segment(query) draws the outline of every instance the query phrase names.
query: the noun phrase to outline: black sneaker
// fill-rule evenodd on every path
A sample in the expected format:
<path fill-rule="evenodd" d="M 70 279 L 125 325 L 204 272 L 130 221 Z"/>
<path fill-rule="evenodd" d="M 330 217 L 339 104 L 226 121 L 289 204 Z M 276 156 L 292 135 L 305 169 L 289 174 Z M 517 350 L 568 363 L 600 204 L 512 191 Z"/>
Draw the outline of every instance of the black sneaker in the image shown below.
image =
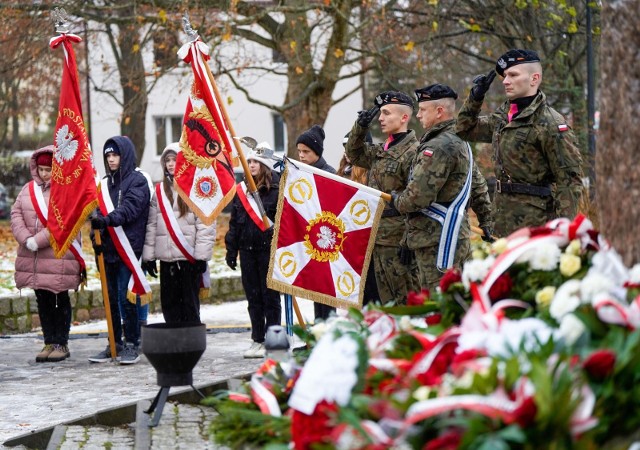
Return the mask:
<path fill-rule="evenodd" d="M 100 363 L 112 361 L 110 347 L 108 344 L 105 349 L 99 353 L 95 355 L 88 358 L 89 362 Z M 122 345 L 116 343 L 116 349 L 117 357 L 119 357 L 123 350 Z"/>
<path fill-rule="evenodd" d="M 119 354 L 119 360 L 120 364 L 127 365 L 134 364 L 140 361 L 140 357 L 138 353 L 134 345 L 134 344 L 127 343 Z"/>

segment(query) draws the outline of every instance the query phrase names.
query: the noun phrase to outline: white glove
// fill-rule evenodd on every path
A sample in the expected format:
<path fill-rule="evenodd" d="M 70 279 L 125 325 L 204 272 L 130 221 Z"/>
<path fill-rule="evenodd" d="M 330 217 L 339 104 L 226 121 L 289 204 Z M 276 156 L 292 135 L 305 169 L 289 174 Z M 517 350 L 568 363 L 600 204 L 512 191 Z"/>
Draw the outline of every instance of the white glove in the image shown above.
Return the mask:
<path fill-rule="evenodd" d="M 29 251 L 35 252 L 38 250 L 38 246 L 34 237 L 30 237 L 26 240 L 25 245 Z"/>

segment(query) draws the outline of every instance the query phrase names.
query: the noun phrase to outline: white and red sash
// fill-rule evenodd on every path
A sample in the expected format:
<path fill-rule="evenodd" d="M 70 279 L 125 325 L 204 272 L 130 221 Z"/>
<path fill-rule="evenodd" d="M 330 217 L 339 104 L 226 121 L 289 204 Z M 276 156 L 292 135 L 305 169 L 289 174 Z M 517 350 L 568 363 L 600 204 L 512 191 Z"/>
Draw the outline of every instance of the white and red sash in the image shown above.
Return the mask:
<path fill-rule="evenodd" d="M 172 240 L 176 246 L 187 260 L 192 264 L 196 262 L 195 253 L 195 248 L 188 243 L 177 221 L 173 207 L 162 187 L 162 183 L 158 183 L 155 188 L 156 196 L 161 214 L 167 229 Z M 210 285 L 210 275 L 208 263 L 206 269 L 202 276 L 200 287 L 200 298 L 202 299 L 208 296 Z"/>
<path fill-rule="evenodd" d="M 48 206 L 43 194 L 42 187 L 33 181 L 29 182 L 29 192 L 32 203 L 39 220 L 45 227 L 47 226 Z M 81 244 L 76 240 L 74 239 L 68 251 L 70 251 L 78 262 L 82 270 L 86 270 L 86 264 L 82 250 Z"/>
<path fill-rule="evenodd" d="M 269 227 L 265 226 L 263 221 L 257 204 L 255 200 L 251 195 L 247 195 L 247 187 L 244 181 L 242 181 L 236 186 L 240 189 L 235 189 L 238 197 L 243 205 L 249 216 L 253 221 L 263 232 L 272 226 L 273 226 L 273 222 L 269 218 Z"/>
<path fill-rule="evenodd" d="M 139 294 L 142 304 L 146 304 L 151 298 L 152 293 L 150 285 L 146 279 L 141 267 L 140 261 L 136 257 L 129 241 L 122 227 L 121 226 L 113 227 L 109 226 L 107 229 L 118 253 L 120 257 L 132 273 L 128 288 L 127 299 L 133 303 L 137 302 L 135 297 Z M 101 212 L 106 217 L 114 208 L 113 204 L 109 195 L 109 191 L 107 179 L 102 179 L 100 183 L 100 187 L 98 198 Z"/>

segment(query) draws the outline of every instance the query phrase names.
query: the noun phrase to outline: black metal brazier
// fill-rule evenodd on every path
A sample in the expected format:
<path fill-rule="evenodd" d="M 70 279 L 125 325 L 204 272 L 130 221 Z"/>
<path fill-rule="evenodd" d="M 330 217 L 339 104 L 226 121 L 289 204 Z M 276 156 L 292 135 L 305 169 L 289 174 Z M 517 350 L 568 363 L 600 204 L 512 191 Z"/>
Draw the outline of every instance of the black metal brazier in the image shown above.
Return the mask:
<path fill-rule="evenodd" d="M 158 407 L 150 426 L 156 426 L 159 421 L 170 387 L 190 385 L 197 393 L 198 391 L 193 385 L 193 378 L 192 371 L 206 349 L 206 324 L 197 323 L 159 323 L 143 326 L 141 332 L 141 350 L 157 372 L 157 383 L 161 388 L 150 407 L 146 412 L 150 414 Z"/>

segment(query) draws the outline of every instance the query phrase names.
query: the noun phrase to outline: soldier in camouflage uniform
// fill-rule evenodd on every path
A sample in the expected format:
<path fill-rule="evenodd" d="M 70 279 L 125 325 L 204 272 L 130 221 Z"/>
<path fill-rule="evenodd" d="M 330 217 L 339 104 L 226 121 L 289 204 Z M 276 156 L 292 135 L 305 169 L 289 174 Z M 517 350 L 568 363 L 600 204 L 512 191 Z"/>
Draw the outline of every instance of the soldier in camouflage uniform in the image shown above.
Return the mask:
<path fill-rule="evenodd" d="M 576 215 L 584 188 L 582 182 L 582 158 L 575 142 L 575 137 L 563 116 L 547 105 L 545 94 L 539 90 L 542 74 L 540 59 L 536 52 L 528 50 L 510 50 L 498 60 L 495 70 L 477 77 L 469 95 L 458 115 L 456 132 L 464 139 L 481 142 L 492 142 L 497 181 L 494 210 L 496 235 L 505 236 L 522 226 L 539 226 L 551 219 L 562 216 L 572 218 Z M 503 83 L 508 100 L 490 116 L 479 116 L 484 97 L 497 73 L 504 78 Z"/>
<path fill-rule="evenodd" d="M 353 164 L 370 170 L 368 185 L 378 190 L 388 193 L 394 190 L 404 190 L 418 144 L 415 132 L 407 129 L 413 110 L 412 98 L 401 92 L 390 91 L 379 94 L 376 98 L 372 109 L 359 112 L 359 117 L 353 127 L 345 148 L 346 153 Z M 392 301 L 398 304 L 405 304 L 408 291 L 419 291 L 417 266 L 408 249 L 399 246 L 406 228 L 405 217 L 387 207 L 384 211 L 379 226 L 372 257 L 380 299 L 384 303 Z M 379 120 L 382 132 L 389 136 L 385 144 L 374 144 L 366 142 L 366 137 L 370 124 L 380 111 Z"/>
<path fill-rule="evenodd" d="M 470 203 L 478 217 L 480 226 L 484 232 L 483 239 L 490 241 L 492 228 L 491 205 L 486 181 L 471 158 L 472 154 L 469 145 L 455 134 L 455 101 L 458 96 L 448 85 L 434 84 L 415 91 L 419 106 L 417 117 L 426 131 L 421 140 L 408 184 L 404 192 L 392 193 L 392 206 L 403 214 L 409 214 L 407 240 L 409 247 L 414 250 L 418 266 L 421 287 L 433 290 L 438 286 L 444 270 L 454 266 L 458 268 L 470 257 L 470 228 L 466 211 Z M 448 209 L 450 219 L 439 221 L 426 209 L 435 203 Z M 446 258 L 444 245 L 450 245 L 451 256 Z M 438 259 L 440 249 L 442 253 L 442 259 Z M 471 177 L 467 178 L 471 168 Z"/>

